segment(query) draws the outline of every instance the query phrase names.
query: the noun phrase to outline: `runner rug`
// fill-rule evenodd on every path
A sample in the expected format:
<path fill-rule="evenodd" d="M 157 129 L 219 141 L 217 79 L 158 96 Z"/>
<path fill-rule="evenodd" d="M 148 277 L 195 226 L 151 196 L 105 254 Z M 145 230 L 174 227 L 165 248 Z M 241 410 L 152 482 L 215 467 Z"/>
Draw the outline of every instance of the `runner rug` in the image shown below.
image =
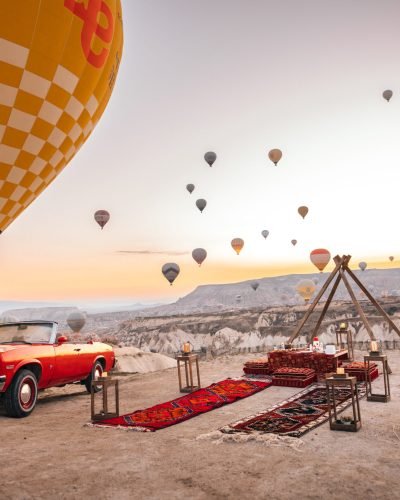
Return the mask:
<path fill-rule="evenodd" d="M 231 379 L 227 379 L 198 390 L 174 400 L 167 402 L 142 410 L 138 410 L 132 413 L 113 418 L 95 422 L 89 425 L 104 427 L 117 427 L 146 432 L 153 432 L 179 423 L 201 414 L 250 396 L 270 386 L 271 380 L 262 381 L 258 380 Z"/>
<path fill-rule="evenodd" d="M 272 433 L 281 436 L 299 437 L 303 435 L 307 432 L 327 421 L 329 417 L 326 390 L 324 385 L 315 384 L 296 394 L 290 398 L 275 405 L 267 410 L 228 425 L 218 430 L 226 434 L 261 434 Z M 349 389 L 343 388 L 338 388 L 334 391 L 337 404 L 337 411 L 340 412 L 351 405 L 351 394 Z M 359 398 L 365 396 L 365 384 L 358 384 Z"/>

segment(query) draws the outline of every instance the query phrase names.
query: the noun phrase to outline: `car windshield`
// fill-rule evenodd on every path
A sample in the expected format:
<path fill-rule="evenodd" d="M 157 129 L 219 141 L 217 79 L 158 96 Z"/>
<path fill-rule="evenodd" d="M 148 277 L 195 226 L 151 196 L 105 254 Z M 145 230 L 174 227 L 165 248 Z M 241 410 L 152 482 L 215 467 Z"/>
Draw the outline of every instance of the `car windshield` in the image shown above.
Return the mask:
<path fill-rule="evenodd" d="M 15 324 L 8 324 L 0 325 L 0 344 L 37 343 L 50 343 L 53 328 L 53 324 L 37 324 L 17 323 Z"/>

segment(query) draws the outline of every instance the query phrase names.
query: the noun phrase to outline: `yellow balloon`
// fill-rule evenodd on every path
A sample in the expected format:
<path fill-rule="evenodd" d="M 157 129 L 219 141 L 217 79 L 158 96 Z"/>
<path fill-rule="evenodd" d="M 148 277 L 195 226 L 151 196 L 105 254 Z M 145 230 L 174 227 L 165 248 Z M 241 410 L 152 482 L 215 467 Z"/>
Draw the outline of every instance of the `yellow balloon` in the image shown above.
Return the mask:
<path fill-rule="evenodd" d="M 0 4 L 0 233 L 50 184 L 69 162 L 89 136 L 103 113 L 112 92 L 122 56 L 123 40 L 122 16 L 120 0 L 27 0 L 23 1 L 7 1 Z"/>
<path fill-rule="evenodd" d="M 297 284 L 296 289 L 300 296 L 304 299 L 306 303 L 309 301 L 313 294 L 316 288 L 314 283 L 312 280 L 308 279 L 304 279 Z"/>

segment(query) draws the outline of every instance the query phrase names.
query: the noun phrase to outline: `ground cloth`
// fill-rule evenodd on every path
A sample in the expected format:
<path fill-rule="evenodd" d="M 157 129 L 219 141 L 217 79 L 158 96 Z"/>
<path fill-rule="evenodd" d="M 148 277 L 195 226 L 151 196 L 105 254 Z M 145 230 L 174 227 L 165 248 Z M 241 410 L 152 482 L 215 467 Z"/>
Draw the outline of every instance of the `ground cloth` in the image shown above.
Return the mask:
<path fill-rule="evenodd" d="M 121 427 L 144 432 L 148 432 L 155 431 L 182 422 L 198 415 L 234 402 L 252 395 L 270 386 L 271 380 L 262 380 L 227 379 L 198 390 L 174 400 L 160 404 L 144 410 L 138 410 L 132 413 L 94 423 L 95 426 L 108 427 Z"/>
<path fill-rule="evenodd" d="M 242 433 L 240 434 L 267 433 L 273 433 L 282 436 L 300 437 L 307 432 L 328 420 L 328 410 L 326 390 L 325 385 L 316 384 L 296 394 L 290 398 L 275 405 L 270 408 L 255 415 L 248 417 L 219 429 L 221 433 L 229 434 Z M 335 394 L 336 401 L 338 405 L 337 408 L 339 412 L 351 405 L 351 397 L 350 390 L 345 388 L 337 388 Z M 365 383 L 358 384 L 359 397 L 365 396 Z"/>

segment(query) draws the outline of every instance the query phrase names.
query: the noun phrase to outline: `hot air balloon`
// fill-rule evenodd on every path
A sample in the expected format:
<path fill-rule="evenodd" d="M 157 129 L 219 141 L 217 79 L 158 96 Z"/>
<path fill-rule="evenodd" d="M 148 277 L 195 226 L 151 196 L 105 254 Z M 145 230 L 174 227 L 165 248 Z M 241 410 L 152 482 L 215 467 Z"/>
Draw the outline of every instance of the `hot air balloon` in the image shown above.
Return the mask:
<path fill-rule="evenodd" d="M 315 285 L 313 281 L 309 279 L 304 279 L 299 282 L 296 287 L 296 290 L 300 296 L 304 299 L 306 303 L 309 301 L 313 294 L 315 290 Z"/>
<path fill-rule="evenodd" d="M 388 102 L 389 102 L 393 95 L 393 94 L 392 90 L 385 90 L 382 94 L 383 98 Z"/>
<path fill-rule="evenodd" d="M 207 253 L 205 249 L 201 248 L 197 248 L 192 251 L 192 256 L 195 261 L 199 264 L 199 268 L 203 262 L 206 258 L 207 257 Z"/>
<path fill-rule="evenodd" d="M 72 312 L 67 318 L 67 323 L 73 332 L 78 333 L 81 331 L 84 326 L 86 322 L 86 315 L 79 311 L 75 312 Z"/>
<path fill-rule="evenodd" d="M 175 281 L 180 272 L 180 268 L 178 264 L 174 263 L 167 263 L 162 266 L 162 272 L 165 278 L 169 281 L 170 285 Z"/>
<path fill-rule="evenodd" d="M 239 255 L 244 245 L 244 243 L 243 239 L 239 238 L 234 238 L 233 240 L 232 238 L 231 244 L 232 248 L 236 251 L 237 255 Z"/>
<path fill-rule="evenodd" d="M 304 219 L 308 213 L 309 210 L 307 206 L 301 206 L 298 208 L 298 212 L 302 217 Z"/>
<path fill-rule="evenodd" d="M 310 259 L 313 264 L 322 272 L 328 263 L 331 257 L 330 253 L 328 250 L 324 249 L 314 249 L 310 254 Z"/>
<path fill-rule="evenodd" d="M 197 200 L 196 201 L 196 205 L 197 207 L 200 211 L 202 213 L 207 204 L 206 200 L 204 199 L 199 199 Z"/>
<path fill-rule="evenodd" d="M 108 0 L 81 2 L 75 0 L 53 1 L 31 0 L 27 2 L 2 2 L 0 9 L 0 65 L 1 111 L 0 118 L 0 232 L 4 231 L 40 194 L 61 172 L 88 138 L 102 115 L 113 90 L 122 54 L 123 32 L 120 0 Z"/>
<path fill-rule="evenodd" d="M 251 288 L 255 291 L 257 290 L 259 286 L 259 282 L 258 281 L 254 281 L 250 283 Z"/>
<path fill-rule="evenodd" d="M 266 239 L 268 237 L 269 233 L 269 231 L 267 230 L 263 230 L 261 233 L 264 238 Z"/>
<path fill-rule="evenodd" d="M 212 152 L 207 152 L 206 154 L 205 152 L 204 158 L 207 163 L 211 168 L 213 164 L 216 161 L 217 157 L 216 153 Z"/>
<path fill-rule="evenodd" d="M 187 190 L 190 194 L 194 191 L 195 187 L 195 185 L 193 184 L 187 184 L 186 188 Z"/>
<path fill-rule="evenodd" d="M 280 160 L 282 156 L 282 151 L 278 149 L 273 149 L 269 151 L 268 156 L 269 158 L 274 164 L 276 166 Z"/>
<path fill-rule="evenodd" d="M 389 256 L 389 260 L 392 262 L 394 260 L 394 256 Z"/>
<path fill-rule="evenodd" d="M 362 272 L 363 271 L 367 268 L 367 263 L 365 261 L 361 261 L 358 265 Z"/>
<path fill-rule="evenodd" d="M 297 240 L 296 239 L 292 239 L 291 242 L 291 243 L 294 247 L 297 243 Z"/>
<path fill-rule="evenodd" d="M 104 210 L 99 210 L 95 212 L 94 217 L 95 221 L 100 225 L 101 229 L 103 229 L 105 225 L 106 225 L 110 218 L 110 215 L 108 211 Z"/>

